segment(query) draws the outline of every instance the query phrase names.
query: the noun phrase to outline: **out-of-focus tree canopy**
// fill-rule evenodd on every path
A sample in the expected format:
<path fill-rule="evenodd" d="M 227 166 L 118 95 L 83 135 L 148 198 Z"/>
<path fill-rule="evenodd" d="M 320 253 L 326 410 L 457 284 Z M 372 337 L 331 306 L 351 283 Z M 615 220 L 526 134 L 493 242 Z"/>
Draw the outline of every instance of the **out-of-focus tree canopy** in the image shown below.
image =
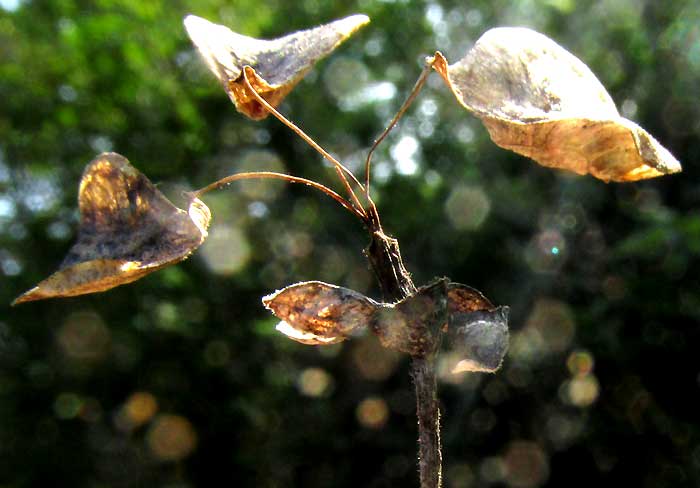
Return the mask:
<path fill-rule="evenodd" d="M 208 241 L 187 261 L 106 293 L 9 307 L 11 300 L 55 270 L 76 236 L 78 183 L 84 166 L 99 152 L 113 150 L 123 154 L 180 206 L 182 190 L 200 187 L 232 172 L 248 170 L 284 171 L 338 186 L 321 158 L 273 118 L 256 123 L 241 117 L 198 57 L 183 29 L 182 18 L 191 12 L 251 37 L 270 38 L 360 12 L 373 20 L 312 71 L 279 108 L 358 173 L 371 142 L 391 118 L 419 74 L 423 57 L 439 49 L 454 63 L 487 28 L 506 25 L 528 26 L 548 35 L 587 63 L 610 92 L 622 115 L 638 122 L 674 153 L 684 166 L 682 174 L 632 184 L 611 184 L 546 169 L 493 145 L 481 123 L 460 107 L 436 74 L 374 158 L 374 193 L 386 230 L 399 239 L 408 267 L 419 285 L 439 275 L 480 288 L 494 303 L 511 305 L 511 348 L 498 374 L 440 375 L 446 487 L 628 486 L 673 487 L 700 485 L 700 370 L 696 349 L 700 341 L 700 192 L 698 188 L 700 149 L 700 4 L 695 1 L 405 1 L 152 1 L 0 0 L 0 449 L 0 486 L 339 487 L 417 486 L 414 400 L 406 359 L 381 348 L 371 335 L 324 348 L 302 346 L 273 331 L 276 320 L 262 308 L 259 297 L 293 282 L 322 279 L 380 299 L 362 251 L 368 240 L 357 220 L 330 199 L 307 188 L 274 182 L 241 182 L 204 197 L 214 216 Z"/>

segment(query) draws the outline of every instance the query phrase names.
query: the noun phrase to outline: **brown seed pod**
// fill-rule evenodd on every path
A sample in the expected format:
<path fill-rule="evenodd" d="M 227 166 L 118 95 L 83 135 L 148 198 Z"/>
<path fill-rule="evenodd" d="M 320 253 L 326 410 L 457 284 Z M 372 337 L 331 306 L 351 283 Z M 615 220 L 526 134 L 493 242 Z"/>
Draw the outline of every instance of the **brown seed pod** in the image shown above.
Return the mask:
<path fill-rule="evenodd" d="M 141 173 L 132 166 L 127 159 L 117 153 L 102 153 L 87 165 L 81 180 L 79 194 L 80 224 L 77 241 L 68 252 L 59 270 L 16 299 L 13 304 L 54 297 L 66 297 L 103 291 L 134 281 L 156 270 L 183 260 L 205 241 L 211 215 L 207 205 L 195 198 L 191 199 L 188 211 L 177 208 Z"/>
<path fill-rule="evenodd" d="M 341 342 L 353 333 L 361 330 L 366 327 L 378 306 L 376 302 L 353 290 L 317 281 L 294 284 L 262 298 L 264 305 L 282 320 L 276 329 L 296 341 L 312 345 L 323 345 Z"/>
<path fill-rule="evenodd" d="M 185 27 L 192 41 L 212 72 L 216 75 L 239 112 L 254 120 L 266 118 L 269 113 L 248 90 L 242 76 L 243 67 L 249 66 L 256 72 L 250 81 L 254 89 L 273 107 L 277 107 L 295 85 L 302 79 L 315 63 L 332 52 L 336 47 L 361 27 L 370 22 L 366 15 L 354 15 L 310 29 L 296 32 L 274 40 L 262 40 L 240 35 L 223 26 L 189 14 L 184 20 Z"/>
<path fill-rule="evenodd" d="M 609 94 L 588 67 L 580 60 L 546 36 L 526 28 L 495 28 L 486 32 L 460 61 L 450 65 L 440 52 L 432 60 L 434 69 L 440 73 L 460 104 L 481 119 L 495 144 L 533 159 L 543 166 L 568 170 L 580 174 L 590 174 L 604 181 L 633 181 L 681 171 L 680 163 L 646 131 L 631 121 L 620 116 Z"/>

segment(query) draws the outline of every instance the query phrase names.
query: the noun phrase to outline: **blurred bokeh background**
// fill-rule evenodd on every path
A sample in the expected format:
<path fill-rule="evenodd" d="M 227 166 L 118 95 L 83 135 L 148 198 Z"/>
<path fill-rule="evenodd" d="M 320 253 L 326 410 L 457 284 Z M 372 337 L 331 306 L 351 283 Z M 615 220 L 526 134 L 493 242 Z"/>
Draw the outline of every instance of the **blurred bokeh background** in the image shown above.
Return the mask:
<path fill-rule="evenodd" d="M 371 335 L 327 348 L 304 347 L 274 332 L 275 319 L 262 308 L 260 297 L 289 283 L 316 278 L 381 298 L 361 251 L 368 241 L 361 224 L 330 199 L 310 189 L 273 182 L 242 182 L 204 198 L 214 214 L 209 240 L 188 261 L 102 294 L 9 307 L 11 300 L 55 270 L 77 233 L 77 187 L 83 167 L 99 152 L 113 150 L 123 154 L 178 204 L 181 190 L 197 188 L 232 172 L 254 169 L 284 171 L 338 186 L 323 160 L 274 119 L 255 123 L 238 114 L 192 47 L 181 24 L 184 14 L 194 13 L 248 35 L 266 39 L 356 13 L 368 14 L 373 20 L 307 76 L 280 109 L 353 169 L 361 167 L 368 146 L 390 119 L 419 74 L 423 57 L 438 49 L 454 62 L 491 26 L 527 25 L 552 37 L 587 63 L 610 91 L 622 114 L 641 124 L 675 154 L 685 167 L 682 174 L 638 183 L 612 184 L 546 169 L 492 145 L 482 124 L 459 106 L 435 73 L 420 97 L 376 155 L 373 182 L 385 229 L 400 240 L 405 260 L 418 285 L 440 275 L 479 288 L 495 303 L 511 305 L 511 349 L 500 373 L 440 377 L 446 487 L 633 486 L 654 488 L 700 485 L 700 327 L 700 214 L 700 139 L 700 3 L 694 0 L 536 1 L 280 0 L 176 1 L 154 0 L 0 0 L 0 486 L 171 487 L 245 486 L 266 487 L 417 487 L 414 400 L 407 359 L 380 348 Z"/>

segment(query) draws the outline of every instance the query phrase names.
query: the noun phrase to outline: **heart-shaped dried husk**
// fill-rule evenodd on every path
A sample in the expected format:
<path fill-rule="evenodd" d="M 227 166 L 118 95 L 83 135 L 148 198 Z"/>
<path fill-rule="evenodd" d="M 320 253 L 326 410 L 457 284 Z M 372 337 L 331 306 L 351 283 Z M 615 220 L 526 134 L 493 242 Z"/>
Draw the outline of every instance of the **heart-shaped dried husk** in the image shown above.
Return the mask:
<path fill-rule="evenodd" d="M 349 336 L 367 326 L 378 305 L 375 301 L 353 290 L 317 281 L 294 284 L 262 298 L 264 305 L 283 321 L 277 325 L 277 330 L 292 339 L 305 344 L 314 345 L 326 345 L 343 341 Z"/>
<path fill-rule="evenodd" d="M 569 170 L 579 174 L 590 174 L 604 181 L 633 181 L 681 171 L 680 163 L 646 131 L 634 123 L 620 116 L 610 96 L 596 77 L 584 63 L 546 36 L 526 28 L 495 28 L 486 32 L 463 59 L 449 66 L 440 52 L 433 59 L 433 67 L 440 73 L 459 102 L 483 121 L 493 141 L 498 145 L 533 159 L 544 166 Z"/>
<path fill-rule="evenodd" d="M 185 259 L 205 240 L 210 219 L 210 211 L 200 199 L 192 198 L 187 212 L 174 206 L 146 177 L 132 166 L 127 159 L 117 153 L 102 153 L 87 165 L 81 180 L 79 195 L 80 225 L 77 241 L 69 251 L 58 271 L 16 299 L 13 304 L 54 297 L 66 297 L 102 291 L 134 281 L 156 270 Z"/>
<path fill-rule="evenodd" d="M 189 15 L 184 20 L 184 24 L 190 37 L 210 69 L 218 78 L 239 112 L 254 120 L 260 120 L 267 116 L 268 112 L 249 92 L 242 78 L 242 67 L 249 66 L 255 70 L 256 76 L 250 81 L 256 91 L 272 106 L 276 107 L 313 66 L 318 61 L 330 53 L 341 43 L 370 20 L 366 15 L 354 15 L 310 29 L 296 32 L 274 40 L 262 40 L 240 35 L 221 25 L 215 24 L 197 16 Z"/>

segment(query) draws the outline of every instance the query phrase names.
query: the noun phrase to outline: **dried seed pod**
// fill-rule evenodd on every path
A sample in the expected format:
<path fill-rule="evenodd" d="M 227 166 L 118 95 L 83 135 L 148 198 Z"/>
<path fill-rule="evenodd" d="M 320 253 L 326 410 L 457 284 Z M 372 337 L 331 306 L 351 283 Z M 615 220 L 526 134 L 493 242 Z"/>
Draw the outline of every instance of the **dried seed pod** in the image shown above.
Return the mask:
<path fill-rule="evenodd" d="M 447 287 L 448 307 L 448 311 L 450 315 L 458 313 L 466 313 L 481 310 L 491 310 L 495 308 L 493 304 L 479 291 L 469 286 L 454 282 L 450 282 Z"/>
<path fill-rule="evenodd" d="M 292 339 L 305 344 L 322 345 L 340 342 L 369 325 L 384 347 L 403 352 L 415 357 L 427 357 L 436 352 L 445 331 L 447 331 L 447 346 L 459 359 L 453 371 L 495 371 L 499 367 L 508 345 L 507 307 L 495 307 L 477 290 L 442 278 L 418 290 L 414 294 L 395 304 L 379 303 L 353 290 L 317 281 L 297 283 L 263 298 L 263 304 L 282 320 L 276 329 Z"/>
<path fill-rule="evenodd" d="M 58 271 L 16 299 L 13 304 L 54 297 L 65 297 L 103 291 L 134 281 L 156 270 L 183 260 L 205 241 L 211 215 L 207 205 L 195 198 L 191 199 L 188 212 L 177 208 L 141 173 L 132 166 L 127 159 L 117 153 L 103 153 L 87 165 L 81 180 L 79 195 L 80 223 L 77 242 L 70 249 Z"/>
<path fill-rule="evenodd" d="M 218 78 L 239 112 L 254 120 L 264 119 L 268 114 L 267 110 L 250 94 L 242 78 L 242 71 L 245 66 L 250 66 L 255 72 L 255 76 L 250 81 L 255 90 L 275 108 L 313 66 L 316 62 L 332 52 L 336 47 L 361 27 L 370 22 L 366 15 L 354 15 L 310 29 L 296 32 L 274 40 L 262 40 L 240 35 L 221 25 L 215 24 L 197 16 L 189 15 L 184 20 L 185 27 L 191 39 L 210 69 Z"/>
<path fill-rule="evenodd" d="M 450 314 L 448 332 L 445 341 L 448 349 L 456 354 L 459 359 L 452 369 L 452 373 L 465 372 L 495 372 L 500 366 L 508 348 L 509 337 L 508 328 L 509 307 L 498 307 L 491 310 L 480 310 L 472 312 L 458 312 Z"/>
<path fill-rule="evenodd" d="M 276 329 L 297 342 L 314 345 L 333 344 L 344 340 L 353 333 L 365 328 L 378 307 L 378 303 L 353 290 L 317 281 L 294 284 L 262 298 L 264 305 L 282 320 Z"/>
<path fill-rule="evenodd" d="M 461 104 L 481 119 L 495 144 L 533 159 L 543 166 L 564 169 L 580 174 L 588 173 L 604 181 L 633 181 L 681 171 L 680 163 L 648 133 L 633 122 L 621 117 L 607 91 L 584 63 L 546 36 L 526 28 L 495 28 L 486 32 L 463 59 L 449 66 L 442 54 L 436 53 L 433 64 Z"/>
<path fill-rule="evenodd" d="M 448 313 L 447 308 L 447 279 L 442 278 L 420 289 L 414 294 L 395 304 L 383 304 L 373 317 L 371 327 L 384 347 L 401 351 L 417 357 L 423 357 L 434 353 L 439 344 L 440 335 L 447 324 Z"/>

